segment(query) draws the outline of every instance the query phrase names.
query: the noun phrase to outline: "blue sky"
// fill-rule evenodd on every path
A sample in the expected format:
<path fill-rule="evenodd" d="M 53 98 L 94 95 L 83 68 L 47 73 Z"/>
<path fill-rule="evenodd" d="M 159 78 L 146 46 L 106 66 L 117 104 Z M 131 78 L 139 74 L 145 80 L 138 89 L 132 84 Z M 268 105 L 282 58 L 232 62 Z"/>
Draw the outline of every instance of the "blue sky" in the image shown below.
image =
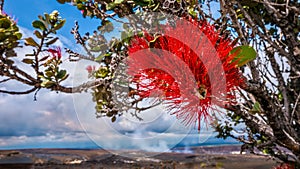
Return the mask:
<path fill-rule="evenodd" d="M 66 18 L 67 22 L 66 25 L 58 32 L 68 38 L 73 38 L 70 31 L 74 24 L 75 20 L 79 21 L 80 25 L 80 30 L 84 32 L 89 31 L 96 29 L 100 22 L 95 19 L 91 19 L 89 18 L 83 19 L 80 12 L 74 7 L 69 4 L 64 4 L 64 5 L 59 3 L 54 0 L 44 0 L 40 1 L 32 0 L 16 0 L 12 1 L 5 1 L 5 5 L 4 9 L 6 13 L 10 15 L 15 17 L 18 21 L 18 25 L 31 29 L 31 24 L 33 20 L 38 19 L 38 15 L 41 15 L 46 12 L 50 13 L 54 10 L 60 11 L 62 18 Z"/>
<path fill-rule="evenodd" d="M 232 143 L 232 140 L 225 141 L 213 138 L 211 131 L 202 130 L 200 136 L 196 130 L 180 125 L 173 125 L 178 123 L 176 118 L 167 114 L 160 113 L 158 119 L 151 119 L 148 124 L 142 125 L 138 124 L 128 116 L 123 118 L 118 119 L 116 123 L 112 124 L 105 119 L 96 119 L 93 110 L 94 106 L 88 93 L 74 95 L 52 92 L 45 90 L 41 90 L 38 94 L 38 101 L 33 101 L 33 95 L 15 96 L 0 94 L 0 149 L 25 148 L 96 148 L 99 146 L 110 149 L 139 148 L 151 151 L 161 151 L 176 145 L 185 146 L 193 146 L 203 144 L 221 144 Z M 58 10 L 63 18 L 67 18 L 67 23 L 58 33 L 61 39 L 56 45 L 63 47 L 77 48 L 70 31 L 74 24 L 75 19 L 79 21 L 81 32 L 93 31 L 98 25 L 100 21 L 88 18 L 83 19 L 80 12 L 74 7 L 68 4 L 62 5 L 53 0 L 16 0 L 12 1 L 5 1 L 5 5 L 4 9 L 6 13 L 16 18 L 24 36 L 31 36 L 33 30 L 30 23 L 39 15 L 45 12 L 50 13 L 54 10 Z M 81 62 L 83 63 L 66 63 L 64 66 L 70 70 L 71 77 L 67 84 L 71 84 L 74 79 L 81 80 L 88 75 L 79 69 L 93 63 Z M 8 85 L 4 86 L 0 86 L 0 88 L 23 88 L 14 82 Z M 17 51 L 20 56 L 32 51 L 28 48 L 24 48 Z M 157 109 L 149 113 L 162 112 L 162 110 Z M 203 143 L 207 138 L 207 142 Z"/>

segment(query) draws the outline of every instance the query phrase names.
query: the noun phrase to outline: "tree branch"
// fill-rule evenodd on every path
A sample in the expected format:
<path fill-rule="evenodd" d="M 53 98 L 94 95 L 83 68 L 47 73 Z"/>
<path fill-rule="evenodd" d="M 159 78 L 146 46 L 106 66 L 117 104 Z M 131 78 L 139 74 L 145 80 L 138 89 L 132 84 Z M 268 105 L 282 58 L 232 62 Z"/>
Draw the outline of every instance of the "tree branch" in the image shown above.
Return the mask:
<path fill-rule="evenodd" d="M 288 98 L 286 86 L 284 79 L 282 75 L 282 72 L 278 69 L 280 69 L 278 64 L 275 59 L 274 55 L 275 55 L 273 51 L 267 49 L 266 52 L 267 55 L 270 60 L 273 70 L 274 71 L 279 84 L 278 87 L 280 91 L 282 94 L 284 102 L 284 108 L 286 109 L 282 110 L 286 113 L 284 113 L 284 117 L 287 123 L 289 122 L 290 116 L 289 111 L 290 107 L 290 103 Z"/>

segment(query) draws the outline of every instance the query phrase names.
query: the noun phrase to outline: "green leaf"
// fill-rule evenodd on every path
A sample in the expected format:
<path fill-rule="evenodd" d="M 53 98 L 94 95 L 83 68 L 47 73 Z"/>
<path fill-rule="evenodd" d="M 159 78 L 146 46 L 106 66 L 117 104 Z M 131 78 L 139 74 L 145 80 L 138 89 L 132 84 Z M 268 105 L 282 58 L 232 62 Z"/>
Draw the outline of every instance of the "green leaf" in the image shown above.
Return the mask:
<path fill-rule="evenodd" d="M 269 152 L 268 149 L 263 149 L 262 153 L 266 155 L 270 153 Z"/>
<path fill-rule="evenodd" d="M 241 116 L 236 116 L 234 120 L 237 121 L 239 121 L 241 118 Z"/>
<path fill-rule="evenodd" d="M 8 59 L 4 62 L 8 65 L 13 65 L 14 63 L 14 61 L 9 59 Z"/>
<path fill-rule="evenodd" d="M 46 27 L 49 23 L 50 25 L 50 15 L 46 13 L 44 13 L 45 19 L 46 24 L 47 22 Z"/>
<path fill-rule="evenodd" d="M 123 29 L 128 30 L 129 30 L 129 27 L 127 23 L 124 23 L 123 25 Z"/>
<path fill-rule="evenodd" d="M 231 50 L 230 55 L 233 54 L 235 55 L 234 59 L 231 61 L 235 63 L 236 61 L 237 67 L 240 67 L 247 64 L 249 62 L 255 59 L 257 54 L 255 50 L 251 46 L 243 45 L 244 46 L 239 46 L 234 48 L 234 49 Z"/>
<path fill-rule="evenodd" d="M 59 22 L 61 23 L 55 24 L 54 29 L 54 30 L 58 30 L 62 28 L 66 22 L 66 19 L 64 19 Z"/>
<path fill-rule="evenodd" d="M 29 46 L 38 47 L 39 46 L 37 42 L 31 37 L 27 38 L 25 38 L 25 45 Z"/>
<path fill-rule="evenodd" d="M 33 27 L 41 30 L 44 31 L 46 30 L 46 26 L 45 25 L 42 21 L 36 20 L 34 21 L 33 21 L 32 25 Z"/>
<path fill-rule="evenodd" d="M 11 24 L 11 21 L 7 18 L 1 18 L 0 21 L 0 28 L 2 28 L 6 29 L 10 28 Z"/>
<path fill-rule="evenodd" d="M 42 39 L 43 37 L 41 33 L 37 30 L 35 30 L 34 33 L 35 34 L 37 38 Z"/>
<path fill-rule="evenodd" d="M 54 76 L 54 74 L 50 69 L 49 71 L 45 71 L 45 75 L 50 78 L 50 77 Z"/>
<path fill-rule="evenodd" d="M 33 54 L 25 54 L 25 56 L 36 56 Z"/>
<path fill-rule="evenodd" d="M 65 2 L 65 0 L 57 0 L 60 4 L 64 4 Z"/>
<path fill-rule="evenodd" d="M 22 37 L 22 33 L 18 32 L 17 31 L 14 35 L 19 39 L 23 38 Z"/>
<path fill-rule="evenodd" d="M 116 116 L 114 116 L 111 118 L 111 122 L 115 122 L 116 120 Z"/>
<path fill-rule="evenodd" d="M 58 81 L 61 82 L 67 79 L 69 75 L 70 74 L 67 74 Z"/>
<path fill-rule="evenodd" d="M 42 82 L 41 85 L 43 87 L 48 88 L 52 87 L 55 83 L 55 82 L 47 80 L 46 80 Z"/>
<path fill-rule="evenodd" d="M 67 73 L 67 71 L 65 70 L 60 70 L 57 75 L 56 77 L 59 79 L 61 79 L 65 77 Z"/>
<path fill-rule="evenodd" d="M 129 43 L 131 38 L 133 37 L 133 30 L 129 29 L 130 30 L 121 32 L 121 38 L 122 42 L 127 43 Z"/>
<path fill-rule="evenodd" d="M 55 38 L 54 38 L 51 40 L 47 42 L 46 43 L 47 46 L 54 44 L 59 38 L 57 37 Z"/>
<path fill-rule="evenodd" d="M 113 115 L 113 113 L 111 112 L 107 112 L 106 115 L 108 117 L 112 117 Z M 102 105 L 101 108 L 102 110 Z"/>
<path fill-rule="evenodd" d="M 107 53 L 99 55 L 96 59 L 95 57 L 95 61 L 101 61 L 104 57 L 108 57 L 112 55 L 112 53 Z"/>
<path fill-rule="evenodd" d="M 121 32 L 121 39 L 123 40 L 127 38 L 127 34 L 126 31 L 122 31 L 124 32 Z"/>
<path fill-rule="evenodd" d="M 249 111 L 254 114 L 257 113 L 261 113 L 262 112 L 260 103 L 259 102 L 255 102 L 252 109 Z"/>
<path fill-rule="evenodd" d="M 97 29 L 102 33 L 102 34 L 106 32 L 108 32 L 108 33 L 114 30 L 113 23 L 109 21 L 105 20 L 103 20 L 100 27 L 99 25 Z"/>
<path fill-rule="evenodd" d="M 112 10 L 116 5 L 114 2 L 110 2 L 112 3 L 108 3 L 106 6 L 107 11 L 108 10 Z"/>
<path fill-rule="evenodd" d="M 159 8 L 160 4 L 159 3 L 154 7 L 153 11 L 155 11 Z"/>
<path fill-rule="evenodd" d="M 106 21 L 105 28 L 106 32 L 108 32 L 108 33 L 114 30 L 113 23 L 109 21 L 107 23 Z"/>
<path fill-rule="evenodd" d="M 33 59 L 23 59 L 22 62 L 28 64 L 33 64 L 34 63 Z"/>
<path fill-rule="evenodd" d="M 190 7 L 192 8 L 188 8 L 188 11 L 191 16 L 196 17 L 197 17 L 197 13 L 198 14 L 194 9 L 195 8 Z"/>
<path fill-rule="evenodd" d="M 283 96 L 281 92 L 279 92 L 278 97 L 279 101 L 282 101 L 283 100 Z"/>
<path fill-rule="evenodd" d="M 38 15 L 38 18 L 42 21 L 46 20 L 45 19 L 45 18 L 42 17 L 44 16 Z"/>
<path fill-rule="evenodd" d="M 6 33 L 0 32 L 0 42 L 5 40 L 7 37 L 8 36 L 4 34 Z"/>
<path fill-rule="evenodd" d="M 103 43 L 103 44 L 97 46 L 91 49 L 92 52 L 96 52 L 103 51 L 107 50 L 108 48 L 107 44 Z"/>
<path fill-rule="evenodd" d="M 112 48 L 114 48 L 116 44 L 118 41 L 117 39 L 113 38 L 112 39 L 109 43 L 109 47 Z"/>
<path fill-rule="evenodd" d="M 85 7 L 82 3 L 78 3 L 80 4 L 77 4 L 77 9 L 80 10 L 84 10 L 85 8 Z"/>
<path fill-rule="evenodd" d="M 240 14 L 238 15 L 237 16 L 238 19 L 243 19 L 244 17 L 244 15 L 242 14 Z"/>
<path fill-rule="evenodd" d="M 95 73 L 95 77 L 98 78 L 104 78 L 108 75 L 109 71 L 107 68 L 108 67 L 102 67 Z"/>
<path fill-rule="evenodd" d="M 117 4 L 121 4 L 124 0 L 115 0 L 114 3 Z"/>
<path fill-rule="evenodd" d="M 253 107 L 254 110 L 258 111 L 262 110 L 260 108 L 260 106 L 259 102 L 255 102 L 254 106 Z"/>
<path fill-rule="evenodd" d="M 42 62 L 48 59 L 49 58 L 49 54 L 48 56 L 46 56 L 40 59 L 39 62 Z"/>

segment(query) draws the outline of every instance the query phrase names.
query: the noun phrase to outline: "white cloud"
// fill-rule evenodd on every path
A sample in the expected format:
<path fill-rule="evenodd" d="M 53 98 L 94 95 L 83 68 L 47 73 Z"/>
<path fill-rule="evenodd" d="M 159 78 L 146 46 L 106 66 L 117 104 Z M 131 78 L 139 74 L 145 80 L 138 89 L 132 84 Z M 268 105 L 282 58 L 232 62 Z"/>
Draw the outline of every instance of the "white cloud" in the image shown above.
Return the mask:
<path fill-rule="evenodd" d="M 0 117 L 1 121 L 0 126 L 0 146 L 5 149 L 5 145 L 9 146 L 20 145 L 24 146 L 29 145 L 33 145 L 37 143 L 45 143 L 51 139 L 53 145 L 56 142 L 67 142 L 73 140 L 79 139 L 87 141 L 88 137 L 84 133 L 77 119 L 73 104 L 72 95 L 68 94 L 58 93 L 42 89 L 37 95 L 37 100 L 35 103 L 33 94 L 25 95 L 12 95 L 0 94 Z M 24 45 L 23 48 L 19 48 L 15 51 L 19 54 L 15 61 L 20 67 L 20 68 L 34 75 L 34 70 L 29 66 L 24 64 L 20 64 L 20 60 L 25 57 L 25 53 L 32 53 L 32 48 Z M 21 91 L 29 87 L 14 81 L 12 81 L 1 86 L 1 89 L 14 90 Z M 32 36 L 32 31 L 25 28 L 21 27 L 20 31 L 22 32 L 24 38 Z M 66 62 L 68 64 L 64 64 L 64 68 L 72 71 L 74 64 L 69 64 Z M 59 41 L 54 44 L 63 48 L 63 41 Z M 67 83 L 71 84 L 73 82 L 69 80 Z M 67 42 L 66 38 L 62 38 L 65 42 Z M 83 136 L 80 137 L 76 136 L 79 134 Z M 58 136 L 64 136 L 58 139 Z M 46 147 L 51 145 L 49 143 Z"/>

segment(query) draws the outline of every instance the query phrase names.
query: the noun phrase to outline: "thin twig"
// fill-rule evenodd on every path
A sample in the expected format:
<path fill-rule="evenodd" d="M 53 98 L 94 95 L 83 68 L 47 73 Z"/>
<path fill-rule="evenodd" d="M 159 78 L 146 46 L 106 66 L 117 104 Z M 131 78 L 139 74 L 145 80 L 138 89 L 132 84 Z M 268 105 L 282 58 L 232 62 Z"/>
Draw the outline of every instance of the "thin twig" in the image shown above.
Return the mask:
<path fill-rule="evenodd" d="M 0 0 L 0 14 L 3 13 L 4 1 L 5 0 Z"/>
<path fill-rule="evenodd" d="M 36 87 L 32 87 L 34 88 L 24 91 L 14 91 L 0 90 L 0 93 L 4 93 L 14 95 L 18 95 L 27 94 L 31 93 L 37 89 Z"/>
<path fill-rule="evenodd" d="M 298 103 L 300 99 L 300 93 L 299 93 L 296 100 L 292 113 L 290 119 L 290 123 L 292 123 L 294 114 L 298 105 Z"/>
<path fill-rule="evenodd" d="M 8 79 L 1 80 L 0 83 L 2 83 L 6 82 L 10 80 L 10 78 L 6 78 Z"/>

